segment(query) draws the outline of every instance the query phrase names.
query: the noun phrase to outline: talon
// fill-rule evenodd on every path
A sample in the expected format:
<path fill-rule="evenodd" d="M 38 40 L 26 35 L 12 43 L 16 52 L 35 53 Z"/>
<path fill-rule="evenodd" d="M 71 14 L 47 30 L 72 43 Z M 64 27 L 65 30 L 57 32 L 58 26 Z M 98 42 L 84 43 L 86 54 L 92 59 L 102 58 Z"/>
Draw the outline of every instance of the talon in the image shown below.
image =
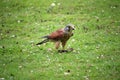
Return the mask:
<path fill-rule="evenodd" d="M 68 52 L 68 50 L 58 50 L 58 52 L 63 53 L 64 52 Z"/>

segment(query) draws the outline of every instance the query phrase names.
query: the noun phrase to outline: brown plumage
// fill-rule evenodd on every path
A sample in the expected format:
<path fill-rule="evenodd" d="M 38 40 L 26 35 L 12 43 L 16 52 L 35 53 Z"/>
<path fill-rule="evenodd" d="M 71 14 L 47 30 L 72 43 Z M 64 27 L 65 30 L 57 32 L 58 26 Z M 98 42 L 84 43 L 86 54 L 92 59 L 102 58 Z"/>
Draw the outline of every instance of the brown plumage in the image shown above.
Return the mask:
<path fill-rule="evenodd" d="M 55 48 L 58 49 L 60 45 L 61 42 L 63 48 L 64 50 L 64 48 L 66 44 L 66 43 L 71 36 L 73 36 L 73 32 L 72 32 L 74 29 L 74 25 L 72 24 L 68 24 L 65 28 L 59 29 L 54 32 L 53 32 L 49 35 L 41 37 L 46 39 L 41 42 L 36 44 L 36 45 L 40 45 L 49 41 L 55 42 Z"/>

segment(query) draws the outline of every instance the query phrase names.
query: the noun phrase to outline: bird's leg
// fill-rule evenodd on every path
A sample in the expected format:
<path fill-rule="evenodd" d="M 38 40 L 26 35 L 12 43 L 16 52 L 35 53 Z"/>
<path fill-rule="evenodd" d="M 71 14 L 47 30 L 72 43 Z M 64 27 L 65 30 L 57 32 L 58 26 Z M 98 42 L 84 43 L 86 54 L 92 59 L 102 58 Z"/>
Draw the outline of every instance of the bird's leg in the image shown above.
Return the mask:
<path fill-rule="evenodd" d="M 62 46 L 63 50 L 64 50 L 66 43 L 67 42 L 62 42 Z"/>
<path fill-rule="evenodd" d="M 63 53 L 64 52 L 68 52 L 68 50 L 64 50 L 66 42 L 67 41 L 63 42 L 62 43 L 62 47 L 63 49 L 62 50 L 58 50 L 58 52 Z"/>
<path fill-rule="evenodd" d="M 55 43 L 55 47 L 57 50 L 60 46 L 60 42 L 58 41 L 56 42 Z"/>

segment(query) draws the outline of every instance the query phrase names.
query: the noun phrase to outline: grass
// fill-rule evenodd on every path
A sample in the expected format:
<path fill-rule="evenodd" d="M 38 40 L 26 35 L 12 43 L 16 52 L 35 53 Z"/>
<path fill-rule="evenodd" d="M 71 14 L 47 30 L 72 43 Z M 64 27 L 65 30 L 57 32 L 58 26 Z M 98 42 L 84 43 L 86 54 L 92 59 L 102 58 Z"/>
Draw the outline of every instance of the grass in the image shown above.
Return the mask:
<path fill-rule="evenodd" d="M 0 80 L 57 80 L 113 80 L 119 80 L 120 78 L 120 22 L 120 1 L 118 0 L 75 0 L 56 0 L 58 1 L 50 0 L 51 1 L 45 0 L 2 0 L 0 4 L 0 61 Z M 54 48 L 54 43 L 48 43 L 44 45 L 38 46 L 34 45 L 38 42 L 41 41 L 40 37 L 50 33 L 55 30 L 64 26 L 69 23 L 73 23 L 76 27 L 76 31 L 75 29 L 74 36 L 67 42 L 66 48 L 73 48 L 74 50 L 73 52 L 63 53 L 58 53 Z M 50 4 L 55 3 L 56 5 L 52 7 Z"/>

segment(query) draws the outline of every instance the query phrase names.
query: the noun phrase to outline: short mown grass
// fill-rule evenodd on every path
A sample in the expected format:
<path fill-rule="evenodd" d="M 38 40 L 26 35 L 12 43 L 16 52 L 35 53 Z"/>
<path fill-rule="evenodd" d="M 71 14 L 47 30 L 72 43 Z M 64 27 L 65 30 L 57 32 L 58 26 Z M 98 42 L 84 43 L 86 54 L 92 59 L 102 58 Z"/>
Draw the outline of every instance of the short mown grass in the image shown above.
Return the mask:
<path fill-rule="evenodd" d="M 120 0 L 56 0 L 58 1 L 50 0 L 51 1 L 45 0 L 2 0 L 0 3 L 0 60 L 0 80 L 120 80 L 120 4 Z M 76 29 L 74 32 L 74 36 L 70 38 L 65 48 L 71 48 L 75 49 L 71 52 L 63 53 L 58 53 L 54 48 L 54 44 L 50 42 L 40 46 L 36 46 L 35 44 L 43 40 L 39 38 L 46 35 L 59 28 L 65 27 L 64 26 L 69 23 L 74 24 Z"/>

